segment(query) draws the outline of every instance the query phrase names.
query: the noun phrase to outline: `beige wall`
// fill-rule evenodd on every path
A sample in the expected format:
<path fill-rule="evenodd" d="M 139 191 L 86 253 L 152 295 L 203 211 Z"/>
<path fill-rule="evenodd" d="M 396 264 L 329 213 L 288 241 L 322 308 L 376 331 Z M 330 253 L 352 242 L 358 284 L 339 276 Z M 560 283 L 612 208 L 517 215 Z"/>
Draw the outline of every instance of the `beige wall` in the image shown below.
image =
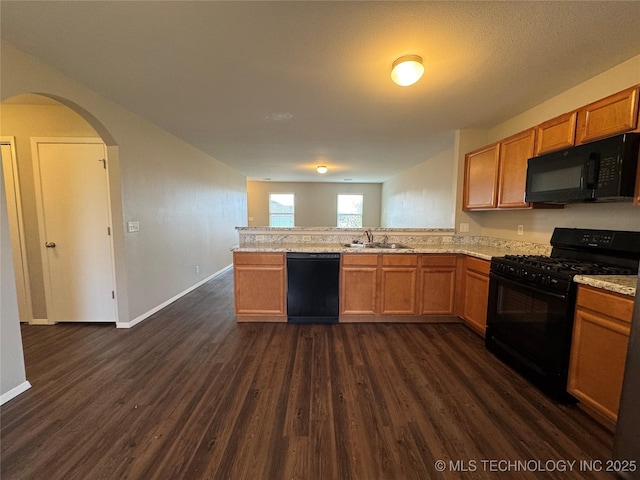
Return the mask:
<path fill-rule="evenodd" d="M 248 217 L 253 219 L 248 222 L 248 226 L 269 226 L 269 193 L 293 193 L 295 197 L 295 226 L 302 227 L 336 227 L 337 221 L 337 194 L 364 194 L 363 217 L 363 227 L 380 227 L 381 189 L 381 184 L 324 183 L 315 183 L 261 182 L 247 181 Z"/>
<path fill-rule="evenodd" d="M 65 106 L 59 105 L 0 104 L 0 135 L 15 137 L 17 162 L 23 212 L 28 264 L 30 279 L 32 305 L 34 318 L 47 319 L 44 291 L 44 282 L 41 258 L 39 230 L 34 185 L 34 177 L 31 150 L 31 137 L 97 137 L 97 133 L 82 117 Z M 28 100 L 25 96 L 17 96 L 16 101 L 22 97 Z"/>
<path fill-rule="evenodd" d="M 513 118 L 486 131 L 458 131 L 457 141 L 459 145 L 458 160 L 458 189 L 456 215 L 456 229 L 462 221 L 470 224 L 470 234 L 544 243 L 548 243 L 554 228 L 559 226 L 566 227 L 627 230 L 640 230 L 640 207 L 634 207 L 628 203 L 586 204 L 571 204 L 560 210 L 462 212 L 462 177 L 465 153 L 486 144 L 503 138 L 536 125 L 544 121 L 624 89 L 640 82 L 640 56 L 637 56 L 553 98 Z M 517 236 L 517 225 L 524 225 L 525 236 Z"/>
<path fill-rule="evenodd" d="M 0 396 L 25 384 L 26 378 L 21 335 L 20 331 L 18 306 L 8 226 L 7 204 L 5 194 L 4 177 L 0 174 Z M 0 162 L 0 173 L 2 170 L 2 162 Z"/>
<path fill-rule="evenodd" d="M 458 233 L 465 235 L 482 235 L 517 240 L 548 243 L 554 228 L 558 226 L 605 229 L 640 230 L 640 208 L 627 203 L 593 204 L 571 204 L 560 210 L 534 210 L 467 212 L 462 211 L 462 200 L 464 169 L 464 157 L 466 153 L 487 144 L 534 126 L 544 121 L 624 89 L 640 82 L 640 55 L 631 59 L 580 84 L 507 121 L 486 130 L 457 130 L 452 149 L 427 160 L 419 165 L 398 175 L 383 183 L 381 225 L 387 227 L 455 227 Z M 460 223 L 469 224 L 469 233 L 459 233 Z M 524 225 L 524 236 L 517 236 L 517 225 Z M 452 219 L 452 225 L 443 224 L 450 215 Z M 453 165 L 446 165 L 449 158 Z"/>
<path fill-rule="evenodd" d="M 116 233 L 123 239 L 120 247 L 116 241 L 116 271 L 118 307 L 121 322 L 128 322 L 144 316 L 153 309 L 207 277 L 231 264 L 232 258 L 229 248 L 237 243 L 236 225 L 246 225 L 246 177 L 234 170 L 44 64 L 9 45 L 2 43 L 1 63 L 2 100 L 27 92 L 59 96 L 90 112 L 101 124 L 98 130 L 108 146 L 114 215 Z M 126 234 L 125 225 L 128 220 L 140 220 L 141 232 Z M 200 266 L 200 272 L 196 274 L 195 266 Z"/>
<path fill-rule="evenodd" d="M 382 183 L 382 195 L 381 226 L 391 228 L 453 228 L 455 213 L 455 163 L 454 150 L 450 149 Z"/>

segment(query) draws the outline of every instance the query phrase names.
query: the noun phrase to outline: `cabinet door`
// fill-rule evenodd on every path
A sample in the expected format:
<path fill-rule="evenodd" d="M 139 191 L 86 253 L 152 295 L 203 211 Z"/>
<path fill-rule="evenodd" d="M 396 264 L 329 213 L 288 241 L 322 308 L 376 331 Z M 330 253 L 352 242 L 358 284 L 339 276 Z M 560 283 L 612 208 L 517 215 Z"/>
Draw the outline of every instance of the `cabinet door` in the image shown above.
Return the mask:
<path fill-rule="evenodd" d="M 284 265 L 234 265 L 235 309 L 240 321 L 242 315 L 254 315 L 279 316 L 285 321 L 285 272 Z"/>
<path fill-rule="evenodd" d="M 527 160 L 533 156 L 535 135 L 535 129 L 532 128 L 506 139 L 501 142 L 499 160 L 499 185 L 498 208 L 527 208 L 530 204 L 524 201 L 526 182 Z"/>
<path fill-rule="evenodd" d="M 466 257 L 465 262 L 464 297 L 463 318 L 467 323 L 471 327 L 483 336 L 485 336 L 489 281 L 489 262 L 481 259 Z"/>
<path fill-rule="evenodd" d="M 238 321 L 286 322 L 286 290 L 285 255 L 281 253 L 234 252 L 234 289 L 235 311 Z"/>
<path fill-rule="evenodd" d="M 377 266 L 345 266 L 343 263 L 341 274 L 341 280 L 340 313 L 350 315 L 374 315 L 376 312 L 377 288 Z"/>
<path fill-rule="evenodd" d="M 535 156 L 567 148 L 575 144 L 575 137 L 577 117 L 577 112 L 574 111 L 557 117 L 541 124 L 536 127 L 536 146 L 534 154 Z"/>
<path fill-rule="evenodd" d="M 497 188 L 498 176 L 499 144 L 494 144 L 466 155 L 463 200 L 463 209 L 466 210 L 495 208 L 497 204 Z"/>
<path fill-rule="evenodd" d="M 601 418 L 612 429 L 616 422 L 623 380 L 633 304 L 631 297 L 625 297 L 587 288 L 581 286 L 579 290 L 574 325 L 568 381 L 568 391 Z"/>
<path fill-rule="evenodd" d="M 453 315 L 455 302 L 455 273 L 456 269 L 454 260 L 454 266 L 432 267 L 423 267 L 420 271 L 420 314 L 425 315 L 431 314 L 436 315 Z"/>
<path fill-rule="evenodd" d="M 415 315 L 417 310 L 416 305 L 416 291 L 417 271 L 417 267 L 381 267 L 381 298 L 380 313 L 384 315 Z"/>
<path fill-rule="evenodd" d="M 633 87 L 595 102 L 578 110 L 577 130 L 576 145 L 632 130 L 637 127 L 638 109 L 638 87 Z"/>

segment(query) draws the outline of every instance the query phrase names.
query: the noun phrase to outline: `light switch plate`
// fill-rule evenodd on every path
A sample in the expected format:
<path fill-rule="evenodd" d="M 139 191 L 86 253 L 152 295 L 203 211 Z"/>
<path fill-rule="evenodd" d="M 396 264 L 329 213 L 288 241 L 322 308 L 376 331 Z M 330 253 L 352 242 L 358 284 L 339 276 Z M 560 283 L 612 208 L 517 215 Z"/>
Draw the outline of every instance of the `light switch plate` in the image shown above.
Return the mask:
<path fill-rule="evenodd" d="M 140 230 L 140 222 L 138 221 L 130 221 L 127 223 L 128 231 L 129 232 L 139 232 Z"/>
<path fill-rule="evenodd" d="M 469 232 L 469 223 L 460 223 L 460 226 L 459 231 L 462 232 Z"/>
<path fill-rule="evenodd" d="M 518 225 L 517 230 L 517 235 L 522 236 L 524 233 L 524 226 L 522 225 Z"/>

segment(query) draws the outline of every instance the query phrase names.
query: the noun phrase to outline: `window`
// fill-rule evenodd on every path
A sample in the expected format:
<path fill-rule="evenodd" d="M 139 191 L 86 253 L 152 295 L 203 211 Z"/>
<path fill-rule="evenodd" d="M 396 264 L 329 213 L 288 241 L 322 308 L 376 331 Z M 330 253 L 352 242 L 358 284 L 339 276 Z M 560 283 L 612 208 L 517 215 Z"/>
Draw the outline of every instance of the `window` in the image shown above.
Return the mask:
<path fill-rule="evenodd" d="M 294 227 L 294 194 L 269 194 L 269 225 L 272 227 Z"/>
<path fill-rule="evenodd" d="M 362 228 L 363 196 L 360 194 L 339 194 L 337 204 L 338 205 L 337 210 L 338 217 L 337 222 L 337 226 L 343 228 Z"/>

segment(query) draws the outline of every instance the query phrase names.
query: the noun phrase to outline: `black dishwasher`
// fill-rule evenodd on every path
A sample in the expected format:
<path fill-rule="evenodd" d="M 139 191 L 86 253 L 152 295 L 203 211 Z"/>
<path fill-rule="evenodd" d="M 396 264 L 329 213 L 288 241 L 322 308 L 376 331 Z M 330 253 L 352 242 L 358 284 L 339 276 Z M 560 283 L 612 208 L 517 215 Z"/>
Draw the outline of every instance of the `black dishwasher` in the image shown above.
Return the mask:
<path fill-rule="evenodd" d="M 340 253 L 287 253 L 287 303 L 288 323 L 316 323 L 329 324 L 338 322 L 339 308 L 339 279 Z"/>

